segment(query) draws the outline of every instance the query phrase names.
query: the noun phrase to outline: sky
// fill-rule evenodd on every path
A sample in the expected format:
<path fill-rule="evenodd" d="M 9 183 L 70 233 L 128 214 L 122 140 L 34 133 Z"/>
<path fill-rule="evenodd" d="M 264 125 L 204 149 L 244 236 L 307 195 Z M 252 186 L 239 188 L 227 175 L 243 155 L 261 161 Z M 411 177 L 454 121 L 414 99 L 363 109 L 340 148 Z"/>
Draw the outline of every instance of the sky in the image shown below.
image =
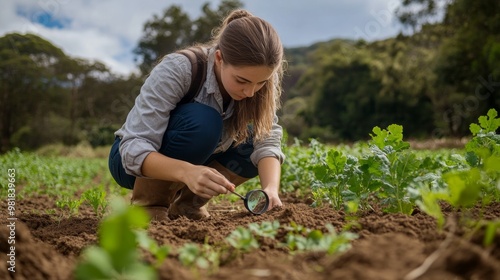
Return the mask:
<path fill-rule="evenodd" d="M 221 1 L 197 0 L 135 0 L 0 0 L 2 4 L 0 11 L 0 37 L 6 34 L 15 32 L 23 34 L 32 33 L 46 39 L 72 57 L 100 61 L 109 67 L 114 74 L 127 75 L 137 70 L 132 50 L 136 47 L 141 36 L 144 23 L 156 15 L 160 16 L 166 8 L 176 4 L 193 19 L 200 17 L 202 4 L 209 2 L 212 9 L 216 9 Z M 394 16 L 394 11 L 402 0 L 242 0 L 243 8 L 271 23 L 279 34 L 285 47 L 297 47 L 337 38 L 352 39 L 362 39 L 369 41 L 384 39 L 399 34 L 401 27 Z"/>

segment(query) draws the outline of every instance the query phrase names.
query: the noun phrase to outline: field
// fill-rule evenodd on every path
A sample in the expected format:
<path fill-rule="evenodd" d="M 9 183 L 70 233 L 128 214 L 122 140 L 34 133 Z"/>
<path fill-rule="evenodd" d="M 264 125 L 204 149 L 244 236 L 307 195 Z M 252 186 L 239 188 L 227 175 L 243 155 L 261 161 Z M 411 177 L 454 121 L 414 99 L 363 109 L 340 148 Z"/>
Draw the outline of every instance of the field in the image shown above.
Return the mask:
<path fill-rule="evenodd" d="M 216 197 L 209 205 L 210 218 L 202 221 L 192 221 L 182 218 L 166 222 L 148 222 L 141 210 L 127 206 L 131 193 L 116 186 L 108 173 L 106 159 L 77 156 L 49 156 L 14 150 L 0 157 L 2 179 L 0 217 L 7 225 L 0 228 L 1 274 L 7 279 L 364 279 L 500 279 L 500 142 L 496 130 L 500 124 L 494 114 L 479 121 L 478 130 L 472 125 L 473 137 L 463 149 L 431 150 L 416 150 L 402 139 L 402 128 L 393 125 L 385 129 L 374 129 L 371 141 L 360 145 L 329 147 L 315 141 L 284 146 L 288 159 L 282 175 L 282 206 L 257 217 L 248 213 L 239 199 L 230 195 Z M 240 188 L 240 193 L 258 187 L 258 182 L 254 179 Z"/>

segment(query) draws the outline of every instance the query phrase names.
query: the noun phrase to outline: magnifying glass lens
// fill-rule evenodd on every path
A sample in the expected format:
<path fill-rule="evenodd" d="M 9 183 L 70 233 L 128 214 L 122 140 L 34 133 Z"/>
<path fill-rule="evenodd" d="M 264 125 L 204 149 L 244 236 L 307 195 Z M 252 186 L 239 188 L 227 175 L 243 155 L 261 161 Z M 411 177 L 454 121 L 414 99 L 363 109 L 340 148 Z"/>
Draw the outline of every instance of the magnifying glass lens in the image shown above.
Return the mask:
<path fill-rule="evenodd" d="M 252 191 L 251 191 L 247 194 L 245 202 L 248 210 L 253 213 L 256 214 L 260 214 L 264 213 L 267 209 L 269 204 L 269 200 L 267 194 L 264 192 L 260 190 L 254 190 Z"/>

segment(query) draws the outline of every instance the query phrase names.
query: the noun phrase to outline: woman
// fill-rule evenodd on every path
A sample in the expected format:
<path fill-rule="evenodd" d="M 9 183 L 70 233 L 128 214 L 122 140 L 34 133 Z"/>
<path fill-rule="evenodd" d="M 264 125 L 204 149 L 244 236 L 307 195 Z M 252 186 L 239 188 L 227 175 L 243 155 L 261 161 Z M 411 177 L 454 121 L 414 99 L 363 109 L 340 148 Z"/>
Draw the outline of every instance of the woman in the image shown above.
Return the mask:
<path fill-rule="evenodd" d="M 201 46 L 207 56 L 207 70 L 205 82 L 199 94 L 189 103 L 178 103 L 186 95 L 191 83 L 192 67 L 189 58 L 178 53 L 169 54 L 154 68 L 145 82 L 125 123 L 115 134 L 116 139 L 110 153 L 109 164 L 110 170 L 117 183 L 124 187 L 133 189 L 132 203 L 146 208 L 154 220 L 163 220 L 184 216 L 192 219 L 200 219 L 210 216 L 205 206 L 209 199 L 220 194 L 225 194 L 240 184 L 258 175 L 263 189 L 270 198 L 269 209 L 283 205 L 278 194 L 280 179 L 280 171 L 284 158 L 281 148 L 282 129 L 277 123 L 276 111 L 279 105 L 284 60 L 282 44 L 274 28 L 268 23 L 244 10 L 234 10 L 223 22 L 212 42 Z"/>

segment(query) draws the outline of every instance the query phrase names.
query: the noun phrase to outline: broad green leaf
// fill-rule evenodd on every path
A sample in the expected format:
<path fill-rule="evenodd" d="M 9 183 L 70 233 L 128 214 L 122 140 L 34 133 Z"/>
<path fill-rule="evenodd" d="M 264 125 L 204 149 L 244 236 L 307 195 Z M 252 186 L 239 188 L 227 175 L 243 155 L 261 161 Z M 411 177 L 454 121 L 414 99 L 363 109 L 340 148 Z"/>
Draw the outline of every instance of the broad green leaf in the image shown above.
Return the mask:
<path fill-rule="evenodd" d="M 500 156 L 490 156 L 492 157 L 488 157 L 484 162 L 484 168 L 486 172 L 500 172 Z"/>
<path fill-rule="evenodd" d="M 481 127 L 478 125 L 474 123 L 470 124 L 469 128 L 472 134 L 475 135 L 479 134 L 481 131 Z"/>
<path fill-rule="evenodd" d="M 469 151 L 465 153 L 465 158 L 468 164 L 472 167 L 477 167 L 480 163 L 480 158 L 478 157 L 476 153 Z"/>
<path fill-rule="evenodd" d="M 481 183 L 480 185 L 481 176 L 480 172 L 477 168 L 473 168 L 473 169 L 465 171 L 459 172 L 449 173 L 443 176 L 446 182 L 450 191 L 450 196 L 449 201 L 453 206 L 458 207 L 469 207 L 474 205 L 477 201 L 480 195 L 481 189 Z"/>
<path fill-rule="evenodd" d="M 475 124 L 471 124 L 470 126 L 470 130 L 474 136 L 477 135 L 481 133 L 486 134 L 492 132 L 490 133 L 495 133 L 498 128 L 500 127 L 500 119 L 496 118 L 498 115 L 497 111 L 495 109 L 491 109 L 487 112 L 487 116 L 480 116 L 478 119 L 479 125 Z"/>
<path fill-rule="evenodd" d="M 343 153 L 332 149 L 328 151 L 326 161 L 328 166 L 335 174 L 342 173 L 344 170 L 347 160 L 347 158 Z"/>

